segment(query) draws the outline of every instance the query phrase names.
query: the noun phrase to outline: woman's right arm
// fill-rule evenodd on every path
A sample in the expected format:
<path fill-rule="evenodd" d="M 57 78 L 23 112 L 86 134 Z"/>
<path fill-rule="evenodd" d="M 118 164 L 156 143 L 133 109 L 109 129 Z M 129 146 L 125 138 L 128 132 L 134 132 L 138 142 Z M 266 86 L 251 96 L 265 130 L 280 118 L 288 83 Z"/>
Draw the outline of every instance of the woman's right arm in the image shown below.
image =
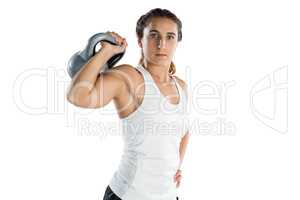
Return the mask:
<path fill-rule="evenodd" d="M 109 103 L 112 99 L 117 97 L 126 86 L 124 80 L 118 71 L 115 67 L 111 70 L 105 71 L 99 74 L 99 72 L 103 66 L 108 60 L 110 58 L 117 53 L 124 51 L 127 45 L 126 41 L 122 38 L 117 35 L 115 35 L 121 46 L 111 45 L 107 43 L 102 45 L 102 49 L 85 64 L 75 75 L 72 79 L 71 83 L 68 89 L 67 96 L 68 101 L 73 104 L 80 107 L 89 108 L 99 108 L 104 106 Z"/>

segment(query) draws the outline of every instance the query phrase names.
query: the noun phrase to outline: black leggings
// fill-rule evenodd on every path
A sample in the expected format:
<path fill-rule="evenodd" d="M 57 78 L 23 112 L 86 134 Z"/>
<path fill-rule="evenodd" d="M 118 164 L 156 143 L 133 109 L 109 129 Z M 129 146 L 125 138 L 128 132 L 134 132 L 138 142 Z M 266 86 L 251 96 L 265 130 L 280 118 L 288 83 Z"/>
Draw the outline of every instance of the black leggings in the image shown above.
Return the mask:
<path fill-rule="evenodd" d="M 113 192 L 109 186 L 107 186 L 103 199 L 104 200 L 123 200 L 121 199 Z M 179 200 L 178 196 L 177 198 L 176 196 L 176 200 Z"/>

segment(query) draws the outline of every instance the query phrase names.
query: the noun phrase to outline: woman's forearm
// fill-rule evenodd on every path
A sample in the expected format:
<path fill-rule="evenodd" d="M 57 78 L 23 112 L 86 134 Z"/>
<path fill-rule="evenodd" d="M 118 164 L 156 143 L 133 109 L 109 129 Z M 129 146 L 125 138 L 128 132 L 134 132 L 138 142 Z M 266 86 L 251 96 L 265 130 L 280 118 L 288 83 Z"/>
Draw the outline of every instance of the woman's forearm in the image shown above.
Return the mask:
<path fill-rule="evenodd" d="M 93 88 L 95 84 L 98 77 L 100 71 L 103 66 L 108 60 L 111 56 L 111 52 L 110 52 L 105 49 L 102 49 L 94 55 L 75 75 L 72 79 L 68 92 L 68 96 L 73 96 L 73 98 L 77 98 L 75 97 L 78 96 L 87 95 Z"/>
<path fill-rule="evenodd" d="M 180 154 L 180 162 L 179 169 L 180 169 L 184 158 L 188 143 L 190 135 L 189 130 L 182 138 L 180 144 L 179 152 Z"/>

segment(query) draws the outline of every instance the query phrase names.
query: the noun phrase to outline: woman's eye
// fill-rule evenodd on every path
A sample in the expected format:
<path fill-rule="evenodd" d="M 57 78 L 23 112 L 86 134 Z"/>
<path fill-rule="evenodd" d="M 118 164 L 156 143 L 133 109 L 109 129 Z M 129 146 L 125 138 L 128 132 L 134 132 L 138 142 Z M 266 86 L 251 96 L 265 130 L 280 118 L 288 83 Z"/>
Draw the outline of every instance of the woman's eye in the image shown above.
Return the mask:
<path fill-rule="evenodd" d="M 172 36 L 167 36 L 167 39 L 174 39 L 174 37 Z"/>
<path fill-rule="evenodd" d="M 151 39 L 152 38 L 156 38 L 157 36 L 157 34 L 150 34 Z"/>

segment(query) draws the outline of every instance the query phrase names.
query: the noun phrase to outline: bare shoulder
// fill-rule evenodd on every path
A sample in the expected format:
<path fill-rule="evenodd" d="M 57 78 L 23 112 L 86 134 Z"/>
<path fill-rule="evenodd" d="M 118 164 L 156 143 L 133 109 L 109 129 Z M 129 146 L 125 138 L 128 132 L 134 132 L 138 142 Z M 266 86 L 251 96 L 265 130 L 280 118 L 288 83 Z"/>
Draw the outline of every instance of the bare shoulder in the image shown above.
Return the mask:
<path fill-rule="evenodd" d="M 187 97 L 189 96 L 189 94 L 188 89 L 189 91 L 188 86 L 185 81 L 180 78 L 179 77 L 174 75 L 174 76 L 178 83 L 180 85 Z"/>
<path fill-rule="evenodd" d="M 134 73 L 135 69 L 132 65 L 126 64 L 121 64 L 123 65 L 119 65 L 107 70 L 106 72 L 118 72 L 125 73 L 127 75 Z"/>
<path fill-rule="evenodd" d="M 120 70 L 125 72 L 132 73 L 134 70 L 135 72 L 135 69 L 132 65 L 128 64 L 123 64 L 116 66 L 110 69 L 111 70 Z"/>
<path fill-rule="evenodd" d="M 186 82 L 177 76 L 174 75 L 174 76 L 181 87 L 185 90 L 187 89 L 187 85 Z"/>
<path fill-rule="evenodd" d="M 136 68 L 129 64 L 123 64 L 116 66 L 111 69 L 107 70 L 109 74 L 110 72 L 117 76 L 118 76 L 118 78 L 122 79 L 122 82 L 126 84 L 127 88 L 131 91 L 132 91 L 135 89 L 136 85 L 140 83 L 142 81 L 142 77 L 141 75 Z"/>
<path fill-rule="evenodd" d="M 126 64 L 122 64 L 117 66 L 116 66 L 106 71 L 107 73 L 111 73 L 121 78 L 127 83 L 129 81 L 135 81 L 131 79 L 135 78 L 138 75 L 137 70 L 132 65 Z"/>

